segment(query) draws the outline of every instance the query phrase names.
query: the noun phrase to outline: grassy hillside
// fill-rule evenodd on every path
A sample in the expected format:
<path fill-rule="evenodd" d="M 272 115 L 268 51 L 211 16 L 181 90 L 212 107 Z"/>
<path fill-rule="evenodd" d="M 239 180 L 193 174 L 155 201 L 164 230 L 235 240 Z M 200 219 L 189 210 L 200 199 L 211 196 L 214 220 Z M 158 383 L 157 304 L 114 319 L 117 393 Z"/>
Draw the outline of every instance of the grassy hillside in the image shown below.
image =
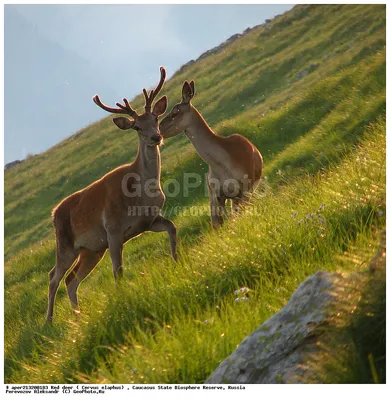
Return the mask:
<path fill-rule="evenodd" d="M 304 148 L 293 162 L 304 169 L 310 165 L 310 173 L 320 168 L 321 162 L 330 162 L 361 135 L 364 126 L 384 111 L 385 59 L 385 6 L 300 6 L 274 20 L 270 27 L 259 27 L 235 42 L 222 52 L 192 65 L 169 81 L 164 88 L 171 106 L 179 99 L 184 79 L 195 79 L 197 92 L 194 103 L 217 132 L 224 135 L 236 131 L 248 137 L 258 146 L 264 157 L 267 175 L 272 179 L 279 166 L 288 165 L 293 143 L 300 148 L 297 139 L 303 140 Z M 132 160 L 137 152 L 137 134 L 119 131 L 111 121 L 112 117 L 107 118 L 84 129 L 47 152 L 29 159 L 5 174 L 5 248 L 7 257 L 22 248 L 52 236 L 50 210 L 62 199 L 74 191 L 82 188 L 115 167 Z M 189 141 L 181 137 L 167 142 L 163 150 L 163 179 L 170 174 L 181 175 L 184 169 L 198 171 L 201 163 Z M 323 145 L 313 148 L 318 153 L 328 145 L 323 154 L 313 153 L 311 147 L 318 139 L 312 134 L 320 136 Z M 144 99 L 140 97 L 131 103 L 140 107 Z M 204 191 L 195 194 L 200 197 Z"/>
<path fill-rule="evenodd" d="M 92 275 L 80 286 L 80 299 L 83 313 L 77 321 L 73 316 L 63 287 L 59 290 L 54 326 L 43 326 L 49 270 L 54 264 L 54 240 L 50 219 L 50 209 L 65 196 L 85 186 L 115 167 L 134 159 L 137 147 L 137 135 L 117 130 L 109 117 L 82 130 L 45 153 L 31 158 L 5 173 L 5 378 L 7 382 L 202 382 L 248 333 L 283 306 L 302 279 L 319 269 L 350 271 L 365 268 L 375 251 L 379 232 L 385 224 L 385 6 L 310 6 L 302 5 L 249 32 L 217 54 L 190 65 L 167 82 L 164 88 L 171 106 L 178 100 L 184 79 L 195 79 L 197 91 L 194 103 L 218 134 L 226 135 L 237 132 L 249 138 L 262 152 L 265 165 L 263 182 L 246 215 L 237 217 L 217 232 L 212 232 L 206 215 L 173 215 L 179 231 L 181 256 L 175 267 L 169 257 L 168 240 L 164 234 L 147 233 L 124 246 L 125 278 L 122 287 L 115 288 L 107 255 Z M 162 180 L 175 177 L 181 181 L 184 172 L 203 172 L 207 169 L 184 136 L 166 141 L 162 151 Z M 188 198 L 168 198 L 165 210 L 170 213 L 174 205 L 201 206 L 208 204 L 203 187 L 194 190 Z M 249 288 L 249 301 L 236 301 L 234 291 L 243 285 Z M 352 377 L 357 381 L 373 381 L 368 367 Z M 132 103 L 140 108 L 142 100 L 139 96 Z M 363 353 L 363 366 L 368 361 Z"/>

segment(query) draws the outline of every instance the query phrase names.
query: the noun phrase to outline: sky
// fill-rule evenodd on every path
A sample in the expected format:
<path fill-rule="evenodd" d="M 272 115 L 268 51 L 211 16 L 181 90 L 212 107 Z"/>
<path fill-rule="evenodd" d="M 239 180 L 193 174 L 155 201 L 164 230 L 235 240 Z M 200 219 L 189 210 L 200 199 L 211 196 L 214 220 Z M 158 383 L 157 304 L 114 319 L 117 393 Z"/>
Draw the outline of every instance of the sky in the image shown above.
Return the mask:
<path fill-rule="evenodd" d="M 259 24 L 293 7 L 292 5 L 206 5 L 131 5 L 5 5 L 4 17 L 5 69 L 5 163 L 44 151 L 83 127 L 107 115 L 90 100 L 98 92 L 104 102 L 113 104 L 123 97 L 131 98 L 138 94 L 143 87 L 150 87 L 155 84 L 159 66 L 165 65 L 169 77 L 185 63 L 200 56 L 203 52 L 218 45 L 232 35 Z M 31 99 L 27 107 L 20 107 L 19 99 L 27 96 Z"/>

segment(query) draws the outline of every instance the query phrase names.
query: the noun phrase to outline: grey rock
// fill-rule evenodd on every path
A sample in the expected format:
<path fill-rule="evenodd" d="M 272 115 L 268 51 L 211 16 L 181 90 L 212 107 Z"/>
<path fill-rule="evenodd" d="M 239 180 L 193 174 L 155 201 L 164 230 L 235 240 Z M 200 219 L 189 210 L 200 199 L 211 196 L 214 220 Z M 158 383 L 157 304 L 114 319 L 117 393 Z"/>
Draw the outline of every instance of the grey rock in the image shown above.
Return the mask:
<path fill-rule="evenodd" d="M 297 80 L 301 79 L 316 69 L 319 65 L 320 64 L 312 64 L 306 69 L 301 71 L 296 75 L 295 80 Z"/>
<path fill-rule="evenodd" d="M 331 57 L 332 57 L 338 53 L 335 51 L 332 52 L 327 54 L 324 56 L 324 58 L 325 60 Z"/>
<path fill-rule="evenodd" d="M 10 162 L 5 165 L 4 168 L 6 170 L 8 170 L 12 168 L 21 163 L 22 163 L 22 160 L 17 160 Z"/>
<path fill-rule="evenodd" d="M 325 325 L 329 317 L 331 305 L 336 301 L 337 291 L 343 278 L 338 274 L 319 271 L 302 283 L 294 293 L 286 306 L 247 337 L 229 357 L 223 361 L 206 382 L 212 384 L 221 383 L 250 384 L 273 383 L 296 383 L 300 382 L 299 373 L 299 365 L 303 363 L 307 355 L 314 352 L 316 348 L 316 329 L 320 326 Z"/>

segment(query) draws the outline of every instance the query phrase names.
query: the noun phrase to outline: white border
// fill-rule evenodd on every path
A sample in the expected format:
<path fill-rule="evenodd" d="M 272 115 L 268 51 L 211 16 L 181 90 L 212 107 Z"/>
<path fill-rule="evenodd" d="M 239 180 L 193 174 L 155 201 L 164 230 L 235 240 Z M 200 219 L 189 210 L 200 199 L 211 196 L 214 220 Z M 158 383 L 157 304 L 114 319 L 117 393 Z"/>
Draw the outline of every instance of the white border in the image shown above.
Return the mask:
<path fill-rule="evenodd" d="M 383 398 L 384 393 L 389 392 L 388 385 L 321 385 L 321 387 L 314 385 L 244 385 L 246 390 L 234 391 L 224 390 L 221 394 L 213 390 L 208 391 L 202 390 L 198 392 L 179 390 L 155 390 L 151 392 L 144 390 L 135 390 L 123 391 L 119 393 L 113 392 L 110 397 L 136 398 L 153 395 L 161 399 L 171 399 L 176 396 L 197 399 L 201 396 L 205 398 L 213 398 L 220 397 L 226 399 L 241 397 L 250 398 L 249 396 L 255 395 L 261 398 L 273 399 L 282 396 L 290 400 L 294 399 L 313 398 L 320 400 L 324 399 L 329 400 L 330 395 L 337 399 L 348 398 L 361 399 L 374 398 Z M 49 1 L 20 1 L 11 1 L 4 3 L 1 9 L 2 35 L 1 45 L 2 63 L 1 86 L 4 105 L 4 4 L 52 4 L 57 2 Z M 1 342 L 3 353 L 1 361 L 3 392 L 5 394 L 4 375 L 4 261 L 1 277 L 1 306 L 2 312 L 1 335 Z M 182 1 L 173 0 L 167 1 L 153 1 L 141 2 L 116 0 L 114 4 L 184 4 Z M 212 1 L 187 1 L 185 4 L 237 4 L 237 1 L 227 1 L 216 0 Z M 241 4 L 293 4 L 287 1 L 256 1 L 244 0 Z M 2 123 L 1 160 L 4 166 L 4 107 L 0 114 Z M 2 194 L 0 203 L 2 212 L 2 221 L 4 229 L 4 169 L 3 169 L 1 184 Z M 45 394 L 44 399 L 59 398 L 69 398 L 69 395 L 63 394 L 53 395 Z M 4 260 L 4 230 L 2 228 L 0 237 L 1 243 L 2 260 Z M 85 0 L 82 4 L 107 4 L 107 1 L 95 1 Z M 343 4 L 367 4 L 369 1 L 344 1 Z M 326 1 L 294 3 L 295 4 L 330 4 Z M 34 399 L 41 395 L 31 394 L 28 398 Z M 81 4 L 75 1 L 67 1 L 66 4 Z M 386 1 L 375 1 L 375 4 L 386 4 Z M 386 6 L 386 17 L 389 17 L 389 10 Z M 389 77 L 389 68 L 387 64 L 386 71 Z M 389 371 L 387 371 L 387 382 L 389 382 Z M 387 345 L 387 359 L 390 353 Z M 389 34 L 387 29 L 386 35 L 387 41 Z M 389 315 L 389 308 L 387 308 L 387 318 Z M 387 303 L 389 299 L 389 293 L 387 293 Z M 129 388 L 134 385 L 124 385 Z M 75 397 L 84 395 L 71 395 Z M 387 137 L 387 147 L 389 142 Z M 388 96 L 388 87 L 386 92 Z"/>

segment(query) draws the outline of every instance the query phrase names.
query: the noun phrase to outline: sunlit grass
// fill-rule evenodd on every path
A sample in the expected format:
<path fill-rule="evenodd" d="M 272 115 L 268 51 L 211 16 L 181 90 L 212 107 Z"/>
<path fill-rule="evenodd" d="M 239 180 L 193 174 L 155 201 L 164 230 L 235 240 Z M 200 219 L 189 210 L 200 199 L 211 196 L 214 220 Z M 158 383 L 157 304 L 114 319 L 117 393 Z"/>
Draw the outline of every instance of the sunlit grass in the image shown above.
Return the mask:
<path fill-rule="evenodd" d="M 136 263 L 132 262 L 131 249 L 127 248 L 125 281 L 118 289 L 114 284 L 108 259 L 99 266 L 100 271 L 93 274 L 81 287 L 82 314 L 77 320 L 71 315 L 68 301 L 62 289 L 57 304 L 56 318 L 63 327 L 42 328 L 46 298 L 44 291 L 36 297 L 28 296 L 26 300 L 37 303 L 37 310 L 28 307 L 25 329 L 21 329 L 16 347 L 8 352 L 7 363 L 14 372 L 16 381 L 53 381 L 98 380 L 116 382 L 201 382 L 235 347 L 247 334 L 281 307 L 302 280 L 319 269 L 334 270 L 339 268 L 338 258 L 358 244 L 367 249 L 360 267 L 367 265 L 376 247 L 370 252 L 369 247 L 375 242 L 375 233 L 385 225 L 384 207 L 385 173 L 384 122 L 370 128 L 360 149 L 345 161 L 317 180 L 305 178 L 253 201 L 256 211 L 255 215 L 245 214 L 229 222 L 221 231 L 205 233 L 191 248 L 181 247 L 180 258 L 177 266 L 169 257 L 168 250 L 155 249 L 153 257 L 138 258 Z M 249 287 L 249 301 L 235 301 L 237 295 L 233 292 L 242 286 Z M 27 367 L 14 366 L 9 358 L 22 359 L 27 356 L 30 360 Z M 30 350 L 23 355 L 27 347 L 22 338 L 31 338 L 35 326 L 36 343 L 30 343 Z M 20 298 L 5 304 L 10 314 L 20 302 Z M 145 235 L 145 247 L 150 237 L 150 245 L 159 240 L 156 235 Z M 358 267 L 353 263 L 345 263 L 344 270 Z M 34 279 L 28 279 L 29 285 L 33 285 Z M 122 362 L 127 368 L 122 370 Z"/>

